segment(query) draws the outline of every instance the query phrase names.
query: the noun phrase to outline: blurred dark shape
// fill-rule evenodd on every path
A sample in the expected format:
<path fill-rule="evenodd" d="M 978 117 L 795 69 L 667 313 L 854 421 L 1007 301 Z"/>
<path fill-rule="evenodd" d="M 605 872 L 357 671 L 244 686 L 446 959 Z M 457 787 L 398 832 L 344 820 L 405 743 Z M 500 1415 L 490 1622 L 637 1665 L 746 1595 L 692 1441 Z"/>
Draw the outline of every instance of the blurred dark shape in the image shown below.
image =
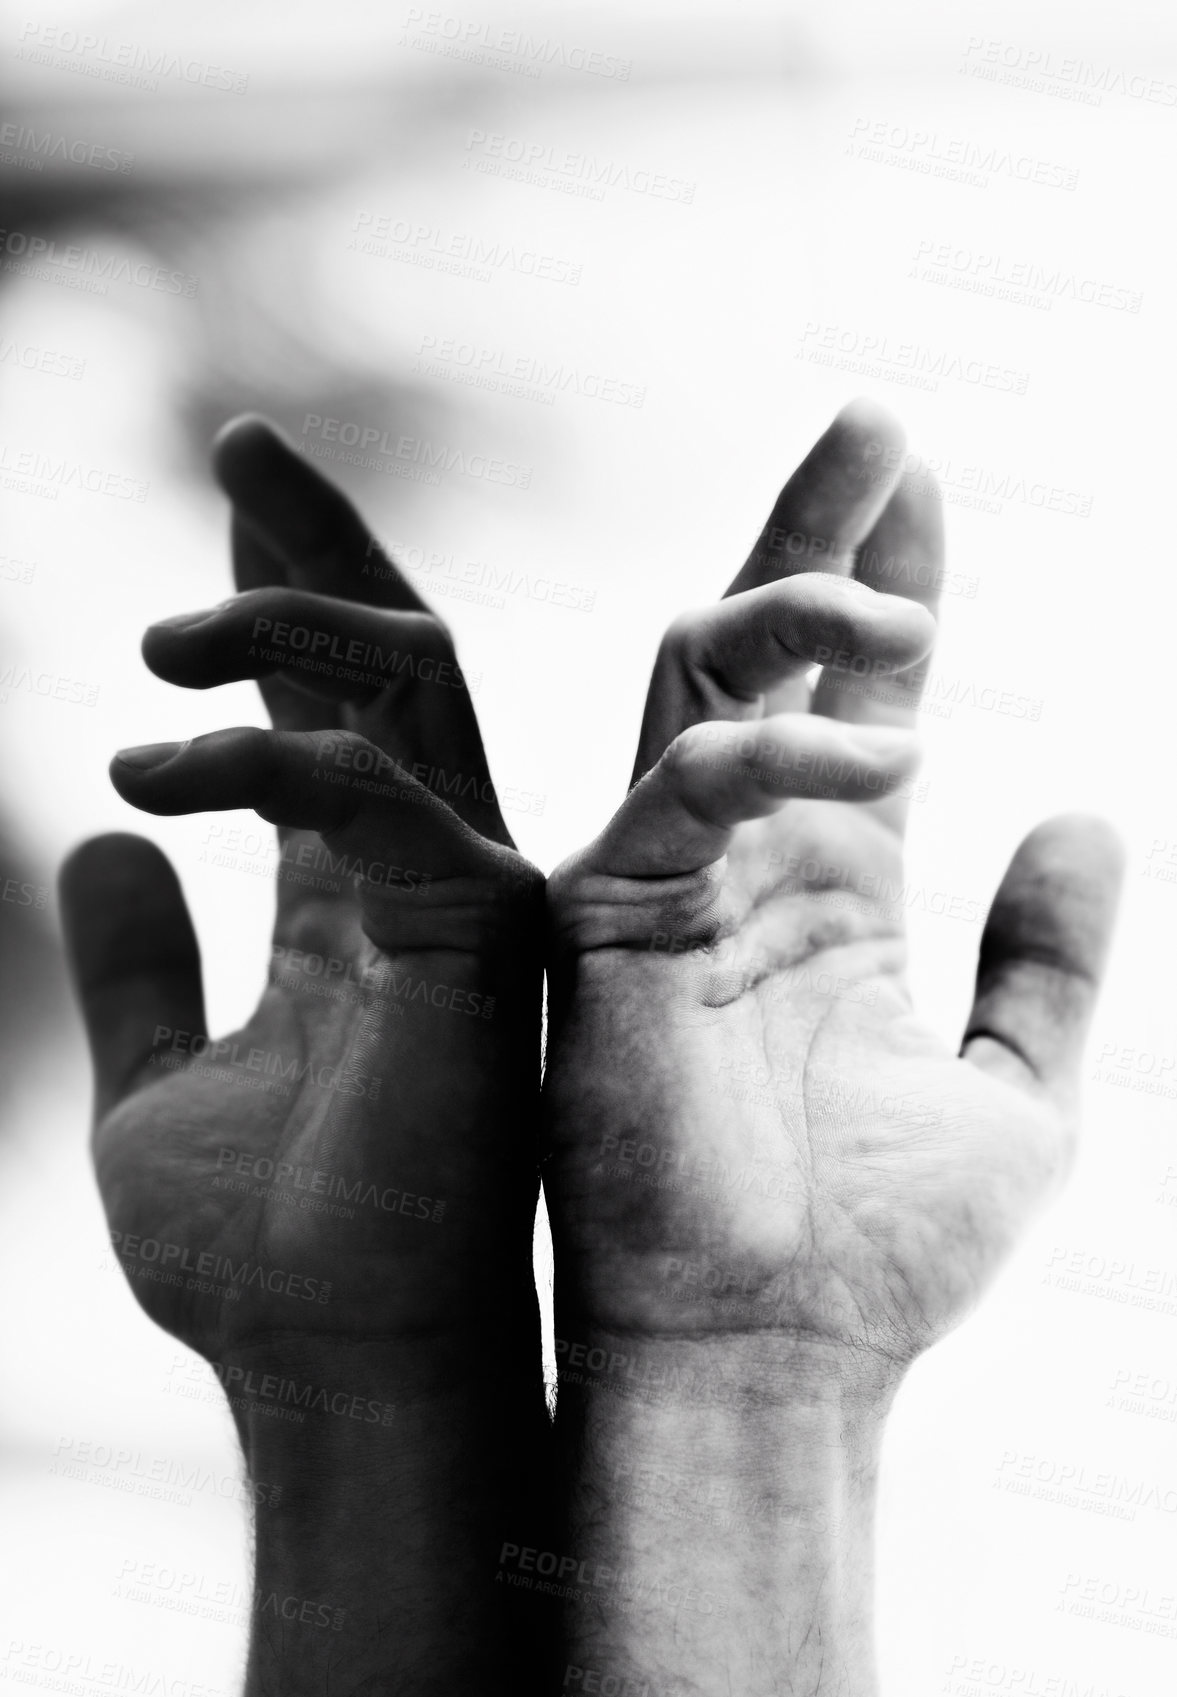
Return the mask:
<path fill-rule="evenodd" d="M 0 1140 L 9 1132 L 9 1117 L 5 1111 L 30 1072 L 59 1065 L 65 1047 L 74 1043 L 79 1031 L 71 1006 L 63 954 L 54 919 L 56 901 L 52 878 L 38 866 L 12 825 L 6 810 L 0 814 Z"/>
<path fill-rule="evenodd" d="M 399 384 L 373 368 L 362 327 L 322 322 L 323 305 L 307 257 L 307 234 L 324 191 L 378 166 L 383 196 L 395 207 L 398 184 L 455 121 L 486 125 L 503 95 L 494 80 L 473 77 L 396 86 L 370 67 L 344 86 L 290 87 L 223 100 L 212 124 L 208 108 L 178 92 L 168 99 L 140 99 L 113 92 L 81 97 L 67 87 L 41 99 L 26 90 L 9 113 L 21 133 L 92 136 L 134 161 L 130 172 L 98 172 L 55 159 L 38 172 L 0 165 L 0 226 L 27 236 L 132 251 L 192 281 L 187 298 L 156 295 L 134 303 L 107 296 L 111 309 L 166 313 L 164 335 L 179 353 L 174 404 L 186 451 L 182 472 L 204 479 L 210 438 L 226 419 L 242 411 L 264 411 L 298 441 L 308 414 L 347 420 L 394 436 L 452 440 L 450 404 L 428 384 Z M 370 488 L 372 479 L 341 455 L 332 473 L 355 492 Z"/>

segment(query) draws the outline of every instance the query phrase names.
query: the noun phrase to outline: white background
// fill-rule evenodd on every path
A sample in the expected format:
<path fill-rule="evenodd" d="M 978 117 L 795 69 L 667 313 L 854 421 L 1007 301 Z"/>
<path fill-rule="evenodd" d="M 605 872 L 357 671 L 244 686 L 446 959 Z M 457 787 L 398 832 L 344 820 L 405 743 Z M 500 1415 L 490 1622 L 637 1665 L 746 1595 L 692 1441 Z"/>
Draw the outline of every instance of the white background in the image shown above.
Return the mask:
<path fill-rule="evenodd" d="M 1075 21 L 1068 5 L 863 4 L 458 9 L 429 18 L 337 1 L 326 7 L 32 7 L 0 31 L 21 121 L 134 153 L 115 206 L 110 172 L 5 164 L 5 184 L 71 201 L 57 235 L 196 275 L 195 299 L 115 283 L 100 297 L 7 270 L 0 274 L 0 468 L 24 452 L 147 481 L 142 504 L 63 487 L 55 499 L 7 487 L 2 558 L 35 565 L 31 583 L 3 574 L 3 662 L 99 686 L 96 706 L 68 705 L 14 687 L 0 713 L 5 799 L 40 885 L 80 837 L 108 828 L 148 831 L 176 860 L 203 942 L 214 1029 L 243 1019 L 263 979 L 272 890 L 263 880 L 200 863 L 207 819 L 144 820 L 117 800 L 104 773 L 113 748 L 262 719 L 250 685 L 191 697 L 151 679 L 137 656 L 144 624 L 228 593 L 225 511 L 203 468 L 208 431 L 245 404 L 270 410 L 297 440 L 311 411 L 531 467 L 527 490 L 453 472 L 436 483 L 336 467 L 386 539 L 593 592 L 593 611 L 571 611 L 518 588 L 490 607 L 444 595 L 445 575 L 418 578 L 458 633 L 499 783 L 542 795 L 543 814 L 511 818 L 521 847 L 546 869 L 597 829 L 623 794 L 650 657 L 670 616 L 719 592 L 743 558 L 784 478 L 845 398 L 867 391 L 899 412 L 913 445 L 944 466 L 951 572 L 936 666 L 957 697 L 949 717 L 925 716 L 927 801 L 912 810 L 910 886 L 987 901 L 1020 835 L 1053 810 L 1096 809 L 1116 821 L 1129 850 L 1121 930 L 1088 1055 L 1084 1149 L 1066 1195 L 1029 1236 L 980 1313 L 911 1372 L 888 1430 L 880 1514 L 878 1628 L 884 1696 L 1151 1697 L 1174 1686 L 1177 1496 L 1176 815 L 1172 751 L 1173 163 L 1177 64 L 1170 23 L 1138 0 Z M 24 1688 L 20 1660 L 40 1645 L 43 1671 L 74 1654 L 107 1664 L 233 1691 L 243 1664 L 247 1526 L 230 1423 L 195 1362 L 141 1316 L 108 1254 L 85 1151 L 88 1079 L 73 1014 L 16 1057 L 19 1097 L 0 1144 L 4 1344 L 1 1690 Z M 552 407 L 414 373 L 423 335 L 572 367 L 645 389 L 640 408 L 562 393 Z M 469 169 L 472 129 L 696 185 L 690 204 L 616 184 L 597 200 Z M 364 212 L 579 265 L 575 287 L 500 267 L 471 278 L 350 246 Z M 968 1006 L 978 927 L 916 912 L 911 923 L 916 997 L 931 1024 L 955 1041 Z M 519 53 L 458 60 L 436 51 L 457 28 L 483 24 L 629 63 L 628 79 L 553 65 L 531 78 Z M 83 71 L 121 43 L 246 75 L 240 94 L 161 74 L 155 94 Z M 1036 275 L 1037 306 L 923 279 L 927 246 L 948 245 L 958 276 L 978 276 L 978 254 Z M 167 1504 L 134 1488 L 159 1458 L 222 1480 Z M 18 53 L 71 26 L 106 35 L 106 45 L 40 65 Z M 130 1449 L 132 1458 L 74 1480 L 53 1466 L 84 1442 Z M 48 349 L 85 362 L 80 381 L 20 368 L 10 347 Z M 161 1564 L 157 1607 L 118 1595 L 127 1563 Z M 172 1606 L 193 1593 L 234 1596 L 235 1620 L 200 1618 Z M 1037 719 L 983 707 L 1007 691 L 1039 705 Z M 984 80 L 975 67 L 1005 61 L 1014 80 Z M 980 479 L 998 511 L 963 503 Z M 1105 1605 L 1074 1613 L 1085 1587 Z"/>

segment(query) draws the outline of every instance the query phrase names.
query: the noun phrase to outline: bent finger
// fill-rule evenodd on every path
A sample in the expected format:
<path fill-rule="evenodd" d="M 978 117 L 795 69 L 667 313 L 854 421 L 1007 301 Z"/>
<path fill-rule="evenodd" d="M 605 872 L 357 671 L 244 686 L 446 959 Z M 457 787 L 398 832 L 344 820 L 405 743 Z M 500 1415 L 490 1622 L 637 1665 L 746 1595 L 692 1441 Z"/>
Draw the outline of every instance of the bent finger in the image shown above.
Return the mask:
<path fill-rule="evenodd" d="M 862 583 L 825 573 L 804 573 L 727 598 L 702 611 L 685 615 L 668 630 L 656 662 L 635 765 L 635 779 L 648 770 L 678 733 L 701 720 L 758 715 L 767 709 L 787 684 L 803 678 L 814 664 L 845 669 L 857 677 L 877 678 L 911 665 L 931 647 L 935 626 L 925 610 L 909 601 L 876 592 Z"/>
<path fill-rule="evenodd" d="M 510 850 L 481 836 L 434 792 L 367 739 L 352 732 L 285 733 L 242 728 L 213 733 L 182 744 L 163 744 L 121 751 L 111 764 L 112 781 L 123 798 L 148 812 L 165 815 L 248 807 L 276 826 L 318 832 L 328 853 L 325 870 L 354 887 L 363 909 L 367 934 L 382 947 L 470 947 L 470 930 L 495 932 L 509 923 L 509 913 L 498 914 L 494 886 L 519 863 Z"/>
<path fill-rule="evenodd" d="M 782 714 L 769 719 L 743 723 L 702 722 L 681 733 L 628 797 L 586 856 L 587 866 L 610 877 L 670 876 L 695 872 L 723 857 L 738 824 L 772 814 L 794 797 L 863 802 L 889 794 L 911 774 L 919 760 L 916 740 L 906 733 L 845 726 L 810 714 Z"/>

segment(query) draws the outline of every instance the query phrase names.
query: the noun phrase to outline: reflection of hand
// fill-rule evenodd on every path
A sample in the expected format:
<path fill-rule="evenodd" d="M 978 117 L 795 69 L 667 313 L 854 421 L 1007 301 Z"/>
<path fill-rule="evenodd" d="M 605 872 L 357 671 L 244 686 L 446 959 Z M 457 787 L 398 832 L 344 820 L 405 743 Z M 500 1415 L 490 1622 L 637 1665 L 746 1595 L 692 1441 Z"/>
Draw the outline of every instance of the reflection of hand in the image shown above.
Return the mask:
<path fill-rule="evenodd" d="M 530 1257 L 541 976 L 542 877 L 514 851 L 493 794 L 472 705 L 446 631 L 374 547 L 348 503 L 261 424 L 241 424 L 221 441 L 217 468 L 235 506 L 234 557 L 240 595 L 222 608 L 151 627 L 143 647 L 153 671 L 192 688 L 257 676 L 276 730 L 236 729 L 120 755 L 111 776 L 128 801 L 160 815 L 248 806 L 280 827 L 277 913 L 268 985 L 244 1028 L 211 1044 L 206 1036 L 196 940 L 174 873 L 156 849 L 139 838 L 112 836 L 85 845 L 65 871 L 64 894 L 76 971 L 98 1070 L 96 1165 L 113 1237 L 140 1301 L 152 1317 L 214 1362 L 233 1404 L 249 1458 L 283 1471 L 310 1442 L 289 1426 L 274 1452 L 275 1420 L 308 1408 L 333 1461 L 343 1438 L 372 1440 L 348 1457 L 346 1497 L 372 1490 L 371 1467 L 410 1469 L 405 1399 L 430 1412 L 430 1437 L 444 1450 L 445 1415 L 475 1393 L 492 1332 L 508 1390 L 504 1418 L 508 1446 L 530 1393 L 543 1422 Z M 487 1513 L 478 1559 L 490 1569 L 501 1528 Z M 464 1419 L 454 1422 L 453 1446 L 470 1441 Z"/>
<path fill-rule="evenodd" d="M 1076 1067 L 1112 920 L 1120 857 L 1105 828 L 1089 819 L 1055 819 L 1024 841 L 1001 885 L 983 936 L 976 1000 L 959 1056 L 917 1020 L 904 979 L 902 833 L 914 756 L 911 734 L 933 625 L 926 610 L 942 568 L 938 496 L 915 475 L 880 474 L 902 447 L 892 422 L 861 403 L 844 411 L 787 485 L 757 548 L 722 603 L 674 623 L 655 664 L 631 794 L 595 842 L 552 875 L 551 1053 L 545 1085 L 551 1151 L 544 1170 L 558 1263 L 557 1336 L 596 1348 L 596 1361 L 623 1362 L 560 1401 L 560 1421 L 571 1446 L 638 1446 L 655 1425 L 669 1452 L 711 1453 L 716 1475 L 732 1441 L 744 1471 L 778 1467 L 747 1446 L 757 1424 L 699 1412 L 712 1392 L 791 1407 L 801 1385 L 809 1407 L 879 1409 L 906 1362 L 964 1314 L 1064 1163 L 1072 1131 Z M 573 1521 L 583 1542 L 601 1520 L 621 1519 L 592 1482 L 573 1487 Z M 764 1437 L 768 1452 L 821 1472 L 820 1420 L 793 1452 L 781 1437 L 785 1412 Z M 652 1393 L 658 1412 L 640 1418 L 610 1390 L 632 1387 L 638 1362 L 643 1385 L 694 1384 L 697 1396 Z M 671 1662 L 635 1664 L 650 1678 L 690 1662 L 692 1632 L 678 1618 Z M 760 1691 L 740 1636 L 733 1685 Z M 830 662 L 812 692 L 806 675 L 815 661 Z M 832 1448 L 854 1457 L 846 1423 Z M 653 1541 L 655 1514 L 632 1537 Z"/>

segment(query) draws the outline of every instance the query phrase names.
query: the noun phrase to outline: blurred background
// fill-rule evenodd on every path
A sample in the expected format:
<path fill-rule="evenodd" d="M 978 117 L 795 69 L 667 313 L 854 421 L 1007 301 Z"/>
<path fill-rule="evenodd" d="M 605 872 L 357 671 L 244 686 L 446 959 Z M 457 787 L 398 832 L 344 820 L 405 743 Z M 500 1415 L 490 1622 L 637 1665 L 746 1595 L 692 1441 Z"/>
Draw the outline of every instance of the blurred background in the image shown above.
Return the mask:
<path fill-rule="evenodd" d="M 140 5 L 31 1 L 0 24 L 6 98 L 0 123 L 0 614 L 2 1113 L 0 1128 L 0 1321 L 7 1386 L 0 1411 L 0 1689 L 235 1691 L 242 1672 L 248 1610 L 248 1515 L 232 1431 L 210 1371 L 141 1316 L 108 1249 L 86 1155 L 89 1082 L 78 1021 L 64 991 L 53 877 L 79 838 L 108 828 L 148 830 L 177 865 L 202 937 L 214 1030 L 244 1019 L 264 979 L 273 881 L 206 858 L 209 819 L 134 818 L 105 779 L 114 747 L 262 720 L 252 685 L 190 696 L 152 680 L 137 655 L 143 625 L 229 592 L 226 512 L 206 473 L 209 435 L 235 411 L 263 409 L 350 491 L 458 635 L 513 832 L 545 869 L 593 833 L 623 794 L 653 647 L 672 614 L 717 594 L 746 555 L 780 484 L 844 399 L 866 391 L 893 407 L 940 472 L 951 552 L 910 856 L 914 979 L 922 1012 L 955 1043 L 968 1005 L 979 925 L 944 913 L 982 910 L 1024 830 L 1055 809 L 1096 809 L 1118 823 L 1130 855 L 1121 933 L 1088 1055 L 1084 1149 L 1069 1189 L 1020 1250 L 982 1312 L 911 1372 L 888 1433 L 879 1532 L 879 1636 L 884 1696 L 1157 1697 L 1177 1671 L 1174 1531 L 1177 1526 L 1177 996 L 1177 789 L 1171 752 L 1173 273 L 1170 182 L 1177 108 L 1177 25 L 1145 0 L 1077 14 L 1060 0 L 876 8 L 862 1 L 485 6 Z"/>

